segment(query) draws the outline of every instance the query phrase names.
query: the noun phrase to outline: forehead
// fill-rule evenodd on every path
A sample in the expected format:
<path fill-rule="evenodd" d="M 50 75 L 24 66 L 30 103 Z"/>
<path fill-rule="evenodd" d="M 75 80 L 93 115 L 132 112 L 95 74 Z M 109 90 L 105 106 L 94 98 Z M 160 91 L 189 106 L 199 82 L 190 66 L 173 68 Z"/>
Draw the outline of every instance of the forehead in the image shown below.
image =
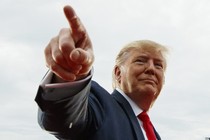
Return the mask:
<path fill-rule="evenodd" d="M 164 61 L 164 58 L 160 50 L 152 48 L 146 47 L 142 47 L 140 48 L 136 48 L 132 49 L 130 53 L 130 57 L 148 57 L 156 60 L 163 61 Z"/>

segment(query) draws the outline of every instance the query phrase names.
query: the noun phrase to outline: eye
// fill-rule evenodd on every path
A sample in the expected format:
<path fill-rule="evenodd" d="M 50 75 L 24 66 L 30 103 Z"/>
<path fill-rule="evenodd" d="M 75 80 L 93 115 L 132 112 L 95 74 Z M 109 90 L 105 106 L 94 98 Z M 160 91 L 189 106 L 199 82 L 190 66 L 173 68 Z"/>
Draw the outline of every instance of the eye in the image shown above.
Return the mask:
<path fill-rule="evenodd" d="M 146 59 L 141 58 L 139 59 L 138 59 L 134 62 L 138 64 L 142 64 L 146 63 Z"/>
<path fill-rule="evenodd" d="M 155 63 L 155 67 L 159 69 L 163 69 L 163 64 L 161 63 Z"/>

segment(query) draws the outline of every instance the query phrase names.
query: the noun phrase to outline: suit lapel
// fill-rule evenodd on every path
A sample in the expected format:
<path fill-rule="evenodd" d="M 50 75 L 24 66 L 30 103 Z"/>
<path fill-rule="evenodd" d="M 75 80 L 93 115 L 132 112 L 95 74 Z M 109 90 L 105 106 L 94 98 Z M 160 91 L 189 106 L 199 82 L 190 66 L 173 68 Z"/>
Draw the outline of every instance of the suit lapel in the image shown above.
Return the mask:
<path fill-rule="evenodd" d="M 155 129 L 153 125 L 153 129 L 154 129 L 157 140 L 161 140 L 161 138 L 157 131 Z"/>
<path fill-rule="evenodd" d="M 145 140 L 143 134 L 142 130 L 140 128 L 139 124 L 133 111 L 128 101 L 116 90 L 114 90 L 114 93 L 113 91 L 112 95 L 117 102 L 118 102 L 125 112 L 127 116 L 129 119 L 129 120 L 133 127 L 133 129 L 136 135 L 137 140 Z M 161 138 L 155 129 L 153 125 L 153 127 L 157 138 L 157 140 L 161 140 Z"/>
<path fill-rule="evenodd" d="M 132 124 L 133 130 L 135 132 L 136 138 L 138 140 L 145 140 L 143 134 L 142 130 L 141 130 L 137 119 L 128 101 L 116 90 L 114 90 L 114 93 L 113 91 L 112 95 L 114 98 L 120 105 L 126 114 L 131 124 Z"/>

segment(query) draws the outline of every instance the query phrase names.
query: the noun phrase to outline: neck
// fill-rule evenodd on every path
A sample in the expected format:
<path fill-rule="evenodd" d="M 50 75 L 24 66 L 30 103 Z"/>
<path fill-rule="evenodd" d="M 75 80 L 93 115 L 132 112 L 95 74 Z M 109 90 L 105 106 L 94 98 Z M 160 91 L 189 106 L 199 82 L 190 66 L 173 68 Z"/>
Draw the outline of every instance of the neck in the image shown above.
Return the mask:
<path fill-rule="evenodd" d="M 143 96 L 138 98 L 134 97 L 130 97 L 138 106 L 140 108 L 145 111 L 148 111 L 152 106 L 154 102 L 154 98 L 152 96 L 152 99 L 149 95 L 149 97 L 147 96 Z"/>

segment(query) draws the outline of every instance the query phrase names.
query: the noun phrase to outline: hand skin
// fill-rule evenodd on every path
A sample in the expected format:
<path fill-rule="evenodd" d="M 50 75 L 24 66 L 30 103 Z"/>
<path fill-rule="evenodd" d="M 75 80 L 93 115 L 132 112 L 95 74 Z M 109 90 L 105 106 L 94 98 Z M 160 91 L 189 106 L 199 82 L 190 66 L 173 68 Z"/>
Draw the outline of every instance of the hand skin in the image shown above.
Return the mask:
<path fill-rule="evenodd" d="M 69 28 L 64 28 L 60 30 L 59 34 L 55 37 L 51 39 L 51 40 L 45 49 L 44 53 L 45 53 L 46 66 L 55 74 L 54 78 L 54 82 L 74 81 L 86 77 L 90 70 L 91 70 L 93 62 L 94 62 L 94 57 L 92 45 L 91 41 L 85 28 L 77 15 L 72 7 L 68 5 L 64 7 L 64 13 L 69 24 Z"/>

